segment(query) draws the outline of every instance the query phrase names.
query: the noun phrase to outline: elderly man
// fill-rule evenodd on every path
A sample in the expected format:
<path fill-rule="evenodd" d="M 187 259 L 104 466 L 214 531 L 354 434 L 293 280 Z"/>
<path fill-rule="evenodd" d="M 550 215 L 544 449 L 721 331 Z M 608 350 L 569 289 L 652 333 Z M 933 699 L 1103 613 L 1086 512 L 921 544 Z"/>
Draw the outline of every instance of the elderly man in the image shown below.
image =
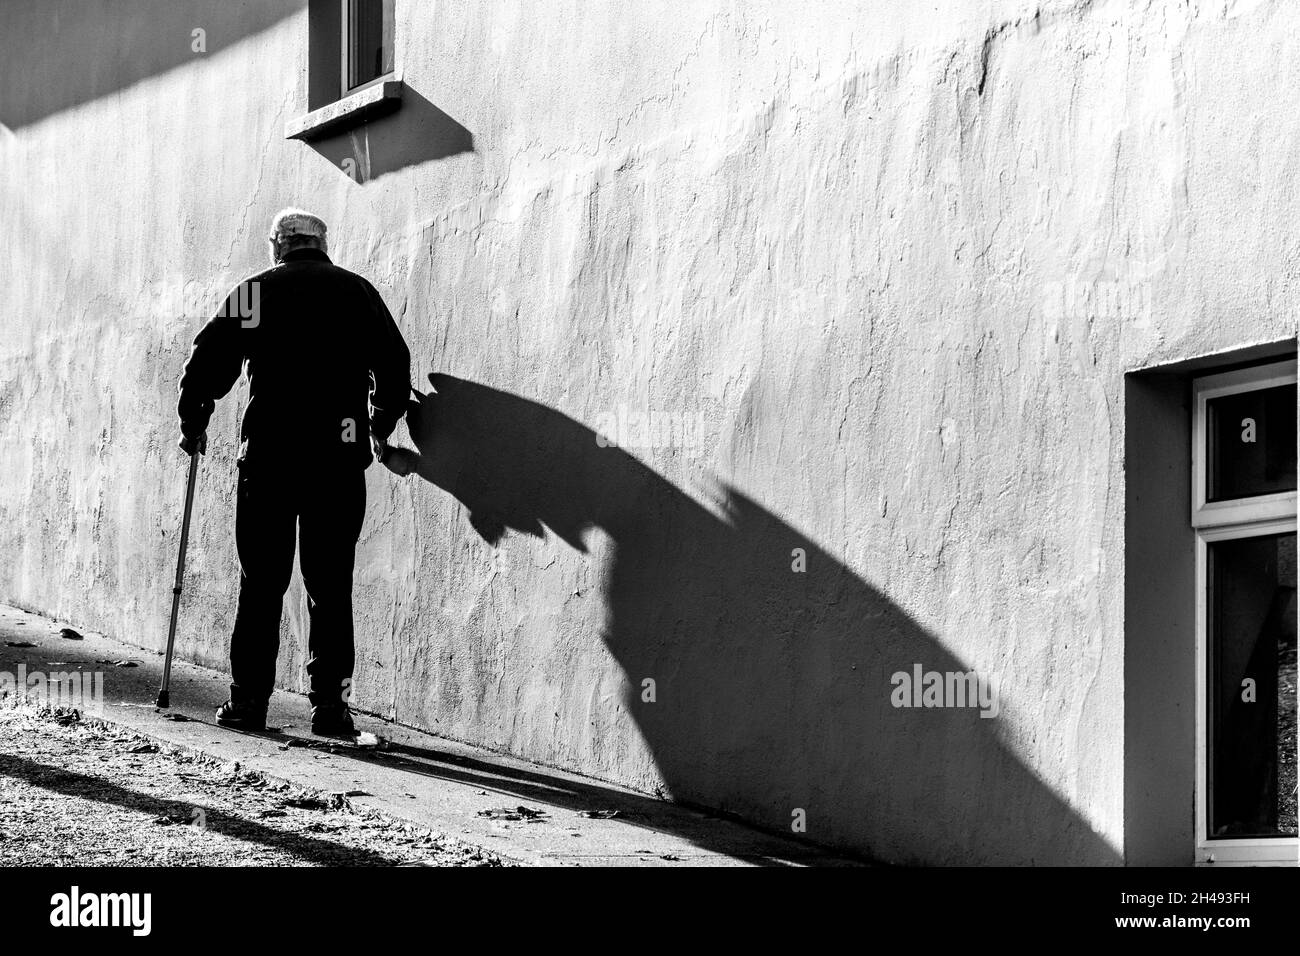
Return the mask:
<path fill-rule="evenodd" d="M 310 617 L 308 670 L 313 733 L 332 735 L 354 734 L 348 703 L 354 659 L 351 593 L 355 548 L 363 523 L 366 494 L 364 472 L 404 414 L 410 392 L 410 352 L 380 296 L 367 280 L 333 264 L 327 254 L 326 225 L 318 217 L 292 208 L 275 216 L 269 240 L 273 267 L 241 283 L 197 336 L 179 384 L 180 447 L 189 455 L 206 451 L 206 429 L 215 404 L 246 369 L 250 392 L 240 431 L 235 536 L 241 571 L 238 607 L 231 639 L 231 697 L 215 715 L 220 725 L 262 730 L 274 682 L 283 598 L 291 577 L 297 533 Z"/>

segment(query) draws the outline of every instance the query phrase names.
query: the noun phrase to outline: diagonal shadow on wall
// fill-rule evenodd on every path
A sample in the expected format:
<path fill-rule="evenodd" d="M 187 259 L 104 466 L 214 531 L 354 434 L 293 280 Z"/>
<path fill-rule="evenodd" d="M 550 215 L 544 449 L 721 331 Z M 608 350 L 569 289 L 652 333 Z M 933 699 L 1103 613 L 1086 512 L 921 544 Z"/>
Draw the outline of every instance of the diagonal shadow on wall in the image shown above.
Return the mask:
<path fill-rule="evenodd" d="M 584 533 L 597 526 L 611 538 L 617 553 L 605 586 L 609 620 L 603 638 L 636 692 L 648 676 L 658 685 L 654 704 L 633 691 L 625 701 L 675 799 L 739 816 L 788 834 L 795 809 L 806 811 L 808 839 L 898 863 L 1115 865 L 1121 857 L 1073 808 L 1054 794 L 999 739 L 996 719 L 981 718 L 975 709 L 909 709 L 892 707 L 890 675 L 921 663 L 927 670 L 962 671 L 969 669 L 891 601 L 795 529 L 735 489 L 719 488 L 720 518 L 619 448 L 599 446 L 595 431 L 542 404 L 452 376 L 433 374 L 433 391 L 414 402 L 407 421 L 419 454 L 409 453 L 419 474 L 463 503 L 478 534 L 495 543 L 508 529 L 540 537 L 546 527 L 576 550 L 585 550 Z M 807 573 L 791 572 L 794 548 L 806 549 Z"/>
<path fill-rule="evenodd" d="M 0 13 L 0 124 L 16 130 L 60 111 L 112 94 L 147 78 L 216 54 L 248 37 L 264 31 L 305 8 L 308 0 L 4 0 Z M 201 29 L 206 52 L 196 52 L 194 31 Z"/>

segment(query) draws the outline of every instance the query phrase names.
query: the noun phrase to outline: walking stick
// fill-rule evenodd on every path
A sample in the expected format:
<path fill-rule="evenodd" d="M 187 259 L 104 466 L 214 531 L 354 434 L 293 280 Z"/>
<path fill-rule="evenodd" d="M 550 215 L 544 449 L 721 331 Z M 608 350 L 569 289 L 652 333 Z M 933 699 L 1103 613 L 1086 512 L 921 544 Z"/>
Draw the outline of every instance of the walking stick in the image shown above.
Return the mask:
<path fill-rule="evenodd" d="M 178 562 L 175 580 L 168 638 L 165 655 L 162 685 L 157 698 L 156 707 L 161 708 L 169 708 L 169 691 L 170 673 L 182 586 L 196 475 L 200 455 L 195 450 L 192 454 L 188 476 L 183 521 L 181 531 Z"/>

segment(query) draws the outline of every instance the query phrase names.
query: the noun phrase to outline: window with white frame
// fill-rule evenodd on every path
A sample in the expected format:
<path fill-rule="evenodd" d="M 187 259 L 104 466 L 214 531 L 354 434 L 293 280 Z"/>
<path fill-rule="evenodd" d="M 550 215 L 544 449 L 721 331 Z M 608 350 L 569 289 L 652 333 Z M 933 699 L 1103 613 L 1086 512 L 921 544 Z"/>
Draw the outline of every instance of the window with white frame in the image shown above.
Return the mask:
<path fill-rule="evenodd" d="M 394 0 L 341 0 L 342 76 L 341 91 L 344 95 L 391 76 L 394 70 Z"/>
<path fill-rule="evenodd" d="M 1296 542 L 1297 362 L 1291 359 L 1194 379 L 1192 521 L 1196 539 L 1197 631 L 1197 863 L 1295 863 L 1297 859 L 1297 583 Z"/>

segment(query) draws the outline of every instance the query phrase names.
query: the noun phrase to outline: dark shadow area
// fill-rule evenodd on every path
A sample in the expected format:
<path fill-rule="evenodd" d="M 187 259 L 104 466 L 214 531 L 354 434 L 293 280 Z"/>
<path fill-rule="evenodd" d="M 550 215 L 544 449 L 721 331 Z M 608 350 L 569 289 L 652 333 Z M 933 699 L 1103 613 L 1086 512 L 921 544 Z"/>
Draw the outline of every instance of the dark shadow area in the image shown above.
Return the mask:
<path fill-rule="evenodd" d="M 351 159 L 357 182 L 364 183 L 405 168 L 474 151 L 474 138 L 470 131 L 411 87 L 407 86 L 403 89 L 400 109 L 349 130 L 309 142 L 311 146 L 343 175 L 348 175 L 344 161 Z"/>
<path fill-rule="evenodd" d="M 109 804 L 153 815 L 188 820 L 196 806 L 193 802 L 158 798 L 90 776 L 70 772 L 0 753 L 0 775 L 20 780 L 53 793 Z M 244 820 L 205 806 L 205 828 L 238 840 L 282 849 L 322 865 L 393 866 L 393 861 L 379 854 L 281 830 Z"/>
<path fill-rule="evenodd" d="M 1171 374 L 1130 374 L 1125 377 L 1126 506 L 1125 511 L 1125 849 L 1129 866 L 1185 866 L 1194 863 L 1196 698 L 1195 536 L 1188 519 L 1191 509 L 1191 377 Z"/>
<path fill-rule="evenodd" d="M 14 130 L 66 109 L 119 91 L 143 79 L 215 54 L 248 37 L 263 31 L 306 7 L 308 0 L 5 0 L 0 11 L 0 123 Z M 193 51 L 193 30 L 205 30 L 206 54 Z"/>
<path fill-rule="evenodd" d="M 607 628 L 603 636 L 634 691 L 625 699 L 675 800 L 743 818 L 765 829 L 789 834 L 795 810 L 806 812 L 808 840 L 896 863 L 1115 864 L 1120 857 L 1075 811 L 1039 781 L 999 739 L 996 719 L 981 718 L 976 708 L 893 708 L 891 675 L 920 663 L 926 670 L 965 671 L 969 669 L 892 602 L 792 527 L 732 487 L 715 489 L 716 515 L 617 447 L 600 447 L 595 432 L 563 414 L 527 399 L 446 375 L 433 374 L 433 391 L 413 403 L 407 423 L 418 450 L 406 459 L 422 477 L 452 495 L 468 509 L 474 530 L 491 543 L 510 530 L 541 537 L 546 527 L 578 551 L 589 528 L 601 528 L 615 544 L 616 558 L 606 580 Z M 656 680 L 656 702 L 643 703 L 639 691 L 645 678 Z M 807 572 L 792 571 L 792 550 L 806 551 Z M 708 832 L 690 837 L 708 847 Z"/>

